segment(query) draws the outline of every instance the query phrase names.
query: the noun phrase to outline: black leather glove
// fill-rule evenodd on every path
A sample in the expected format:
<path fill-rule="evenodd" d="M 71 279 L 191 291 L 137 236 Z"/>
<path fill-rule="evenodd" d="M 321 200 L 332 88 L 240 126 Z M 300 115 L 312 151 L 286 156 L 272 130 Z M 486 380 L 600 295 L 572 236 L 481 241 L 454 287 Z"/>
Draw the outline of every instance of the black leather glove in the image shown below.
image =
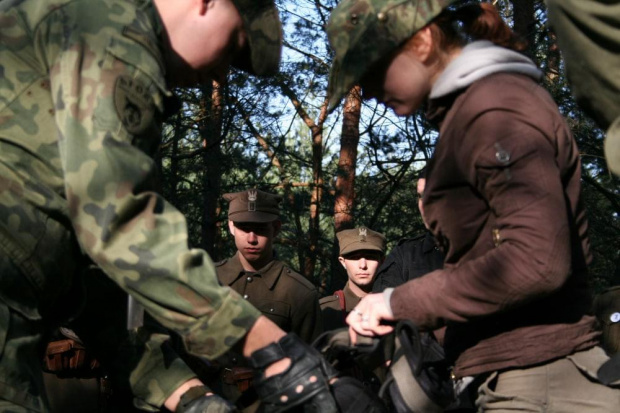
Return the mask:
<path fill-rule="evenodd" d="M 262 412 L 271 413 L 289 411 L 293 408 L 295 412 L 314 413 L 337 413 L 338 409 L 330 390 L 329 381 L 336 376 L 336 372 L 315 349 L 305 343 L 293 333 L 289 333 L 279 341 L 254 352 L 249 359 L 252 366 L 256 371 L 255 382 L 255 388 L 262 402 L 261 406 Z M 292 364 L 282 373 L 266 378 L 263 372 L 270 364 L 289 357 Z"/>
<path fill-rule="evenodd" d="M 196 386 L 191 388 L 182 395 L 179 403 L 174 413 L 233 413 L 238 412 L 238 409 L 228 401 L 216 395 L 206 396 L 206 394 L 212 390 L 205 386 Z"/>

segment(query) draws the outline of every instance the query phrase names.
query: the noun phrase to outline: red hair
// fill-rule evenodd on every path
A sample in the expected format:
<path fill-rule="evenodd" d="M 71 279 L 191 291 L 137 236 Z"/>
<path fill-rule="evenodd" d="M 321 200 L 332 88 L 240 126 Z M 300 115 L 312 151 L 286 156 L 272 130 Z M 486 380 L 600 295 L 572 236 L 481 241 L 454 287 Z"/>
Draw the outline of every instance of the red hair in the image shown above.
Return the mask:
<path fill-rule="evenodd" d="M 469 40 L 488 40 L 497 45 L 521 52 L 526 49 L 527 43 L 515 33 L 503 20 L 494 6 L 489 3 L 478 3 L 464 6 L 455 10 L 445 9 L 431 24 L 431 30 L 441 49 L 449 49 L 462 46 Z"/>

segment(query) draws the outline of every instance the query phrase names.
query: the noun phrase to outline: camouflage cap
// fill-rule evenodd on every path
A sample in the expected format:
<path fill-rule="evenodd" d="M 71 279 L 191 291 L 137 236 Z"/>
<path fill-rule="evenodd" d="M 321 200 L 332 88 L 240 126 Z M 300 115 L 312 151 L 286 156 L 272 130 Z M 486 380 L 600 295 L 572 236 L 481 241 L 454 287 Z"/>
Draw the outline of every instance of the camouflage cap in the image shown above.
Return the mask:
<path fill-rule="evenodd" d="M 232 0 L 242 18 L 248 41 L 249 50 L 241 55 L 233 62 L 233 66 L 253 74 L 261 76 L 272 75 L 278 72 L 283 38 L 282 27 L 279 17 L 277 8 L 273 0 Z"/>
<path fill-rule="evenodd" d="M 343 256 L 359 250 L 370 250 L 379 251 L 385 255 L 386 240 L 384 235 L 362 226 L 357 228 L 340 231 L 336 235 L 338 239 L 340 248 L 339 255 Z"/>
<path fill-rule="evenodd" d="M 241 192 L 224 194 L 223 198 L 229 202 L 228 219 L 234 222 L 271 222 L 279 219 L 279 204 L 283 198 L 279 195 L 273 194 L 256 189 L 249 189 Z"/>
<path fill-rule="evenodd" d="M 343 0 L 331 13 L 327 28 L 330 45 L 334 51 L 334 58 L 330 72 L 328 92 L 329 100 L 328 110 L 332 111 L 338 104 L 340 100 L 363 76 L 370 67 L 388 55 L 419 30 L 425 26 L 455 0 Z"/>

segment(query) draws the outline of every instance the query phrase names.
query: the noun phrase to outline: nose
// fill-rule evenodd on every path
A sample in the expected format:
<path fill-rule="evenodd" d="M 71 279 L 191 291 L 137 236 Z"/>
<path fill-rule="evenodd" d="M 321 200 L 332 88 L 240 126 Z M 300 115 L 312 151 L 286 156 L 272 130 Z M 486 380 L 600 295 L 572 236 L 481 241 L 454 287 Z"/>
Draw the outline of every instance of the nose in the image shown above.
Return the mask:
<path fill-rule="evenodd" d="M 252 231 L 253 232 L 249 232 L 247 238 L 248 239 L 248 243 L 252 244 L 256 244 L 258 240 L 258 239 L 255 233 Z"/>
<path fill-rule="evenodd" d="M 365 258 L 361 258 L 359 261 L 359 268 L 363 269 L 367 268 L 367 260 Z"/>

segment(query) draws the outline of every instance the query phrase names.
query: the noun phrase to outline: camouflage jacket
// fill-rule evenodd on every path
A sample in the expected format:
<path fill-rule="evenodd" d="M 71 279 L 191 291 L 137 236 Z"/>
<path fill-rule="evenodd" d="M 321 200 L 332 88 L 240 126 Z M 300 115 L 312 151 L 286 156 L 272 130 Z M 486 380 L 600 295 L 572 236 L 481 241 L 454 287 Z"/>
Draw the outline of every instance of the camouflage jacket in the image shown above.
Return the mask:
<path fill-rule="evenodd" d="M 159 144 L 165 97 L 171 95 L 166 85 L 161 45 L 161 23 L 151 1 L 141 0 L 1 0 L 0 5 L 0 264 L 14 266 L 23 277 L 0 276 L 0 299 L 30 319 L 40 319 L 51 313 L 71 282 L 71 275 L 84 252 L 126 291 L 136 297 L 159 322 L 183 335 L 189 351 L 210 358 L 220 356 L 245 334 L 260 313 L 237 294 L 218 284 L 212 262 L 204 250 L 188 250 L 186 223 L 184 216 L 155 192 L 156 165 L 152 157 Z"/>

